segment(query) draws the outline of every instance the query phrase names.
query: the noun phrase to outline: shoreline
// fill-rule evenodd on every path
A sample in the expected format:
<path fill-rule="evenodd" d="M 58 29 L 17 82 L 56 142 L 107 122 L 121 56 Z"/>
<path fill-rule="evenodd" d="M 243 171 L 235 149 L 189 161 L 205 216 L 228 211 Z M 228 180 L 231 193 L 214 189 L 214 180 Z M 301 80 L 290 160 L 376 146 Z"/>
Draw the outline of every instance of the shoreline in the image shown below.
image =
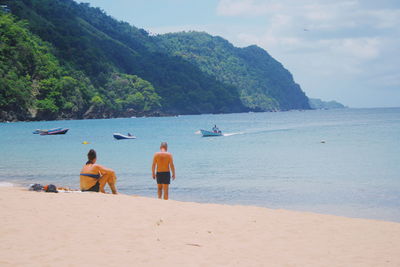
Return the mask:
<path fill-rule="evenodd" d="M 226 115 L 230 114 L 261 113 L 267 113 L 286 112 L 301 111 L 305 111 L 324 110 L 322 109 L 313 109 L 302 109 L 280 110 L 267 110 L 263 111 L 255 110 L 242 111 L 238 112 L 218 113 L 184 113 L 180 114 L 176 113 L 164 113 L 162 112 L 154 114 L 153 113 L 145 114 L 135 114 L 124 116 L 119 116 L 91 117 L 85 118 L 81 117 L 61 118 L 57 118 L 50 120 L 38 119 L 34 118 L 25 120 L 14 120 L 8 121 L 0 118 L 0 123 L 5 123 L 28 122 L 41 122 L 60 121 L 83 120 L 97 120 L 116 119 L 139 118 L 147 118 L 170 117 L 186 116 L 201 115 Z"/>
<path fill-rule="evenodd" d="M 233 203 L 229 202 L 208 201 L 181 199 L 176 199 L 172 198 L 169 200 L 181 203 L 188 203 L 218 205 L 237 207 L 244 207 L 263 208 L 273 210 L 283 210 L 295 212 L 306 213 L 321 215 L 333 216 L 351 219 L 357 219 L 377 221 L 386 222 L 399 223 L 400 225 L 400 221 L 397 217 L 395 218 L 389 218 L 386 216 L 377 216 L 359 215 L 351 214 L 348 212 L 344 213 L 339 212 L 335 212 L 331 210 L 323 210 L 319 209 L 315 210 L 305 208 L 283 207 L 273 207 L 266 205 L 259 204 L 255 203 L 251 204 L 245 204 L 238 202 Z M 0 188 L 12 188 L 24 191 L 30 192 L 29 187 L 35 183 L 31 183 L 33 182 L 20 183 L 4 181 L 0 181 Z M 118 192 L 118 195 L 125 196 L 135 197 L 139 197 L 147 199 L 157 199 L 155 188 L 152 195 L 147 195 L 137 194 L 130 192 Z M 68 193 L 82 193 L 77 186 L 76 188 L 67 186 L 62 188 L 67 188 L 71 192 L 67 192 L 63 189 L 59 190 L 61 194 Z M 105 190 L 107 194 L 111 194 L 110 189 L 106 186 Z M 43 190 L 41 193 L 45 193 Z"/>
<path fill-rule="evenodd" d="M 2 217 L 0 224 L 0 262 L 3 266 L 62 265 L 119 266 L 123 265 L 150 266 L 157 264 L 201 266 L 400 266 L 400 223 L 365 219 L 359 219 L 295 211 L 279 210 L 250 206 L 195 203 L 191 202 L 167 201 L 136 196 L 89 193 L 39 193 L 16 187 L 0 187 L 0 206 Z"/>
<path fill-rule="evenodd" d="M 153 116 L 155 115 L 141 115 L 135 116 L 109 117 L 87 118 L 60 118 L 49 120 L 34 119 L 22 120 L 13 120 L 9 121 L 0 119 L 0 124 L 24 122 L 46 122 L 69 121 L 94 120 L 122 119 L 137 118 L 151 118 L 174 117 L 186 116 L 217 115 L 241 114 L 252 113 L 274 113 L 291 112 L 320 111 L 345 110 L 359 110 L 390 109 L 400 109 L 400 107 L 350 107 L 331 109 L 303 109 L 281 110 L 259 111 L 230 112 L 232 113 L 217 113 L 185 114 L 163 113 L 159 115 Z"/>

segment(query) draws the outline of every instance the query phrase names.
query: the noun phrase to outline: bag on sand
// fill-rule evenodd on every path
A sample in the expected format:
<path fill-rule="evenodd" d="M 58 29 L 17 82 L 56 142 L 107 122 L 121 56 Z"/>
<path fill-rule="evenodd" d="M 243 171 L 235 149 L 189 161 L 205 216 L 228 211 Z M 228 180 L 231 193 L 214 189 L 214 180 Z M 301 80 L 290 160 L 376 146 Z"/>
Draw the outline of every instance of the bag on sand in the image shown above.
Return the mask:
<path fill-rule="evenodd" d="M 45 192 L 49 192 L 58 193 L 57 187 L 54 185 L 52 184 L 50 184 L 46 186 Z"/>
<path fill-rule="evenodd" d="M 38 192 L 43 190 L 43 186 L 39 184 L 32 184 L 29 188 L 30 191 L 36 191 Z"/>

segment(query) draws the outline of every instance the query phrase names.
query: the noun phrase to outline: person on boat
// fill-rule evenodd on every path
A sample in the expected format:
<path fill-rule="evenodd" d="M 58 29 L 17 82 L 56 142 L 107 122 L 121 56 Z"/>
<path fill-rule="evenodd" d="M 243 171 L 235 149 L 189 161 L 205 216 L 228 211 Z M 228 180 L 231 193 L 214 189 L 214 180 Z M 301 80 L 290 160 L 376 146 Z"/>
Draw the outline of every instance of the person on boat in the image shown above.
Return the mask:
<path fill-rule="evenodd" d="M 107 182 L 113 194 L 117 194 L 116 183 L 117 178 L 114 170 L 105 167 L 96 163 L 97 160 L 96 151 L 92 149 L 88 153 L 88 160 L 81 170 L 80 177 L 80 185 L 81 191 L 85 192 L 89 191 L 94 192 L 100 192 L 105 193 L 104 188 Z"/>
<path fill-rule="evenodd" d="M 171 170 L 172 172 L 172 179 L 175 180 L 175 167 L 173 161 L 173 157 L 171 153 L 167 152 L 168 148 L 168 144 L 166 142 L 162 142 L 160 146 L 160 152 L 155 153 L 153 158 L 152 171 L 152 175 L 153 179 L 157 179 L 158 197 L 160 199 L 163 197 L 164 200 L 168 200 L 169 194 L 169 187 L 171 176 Z"/>
<path fill-rule="evenodd" d="M 212 129 L 214 133 L 221 133 L 221 132 L 217 126 L 215 124 L 214 127 Z"/>
<path fill-rule="evenodd" d="M 214 125 L 214 127 L 212 129 L 214 133 L 217 133 L 217 129 L 218 129 L 216 125 Z"/>

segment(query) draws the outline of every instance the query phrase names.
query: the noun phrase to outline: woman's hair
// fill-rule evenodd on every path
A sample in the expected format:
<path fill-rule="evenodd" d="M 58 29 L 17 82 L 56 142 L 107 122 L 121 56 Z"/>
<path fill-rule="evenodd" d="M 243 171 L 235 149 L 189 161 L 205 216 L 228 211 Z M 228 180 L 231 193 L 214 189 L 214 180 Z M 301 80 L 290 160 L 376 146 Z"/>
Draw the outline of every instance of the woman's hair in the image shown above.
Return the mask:
<path fill-rule="evenodd" d="M 96 159 L 97 155 L 96 156 L 96 151 L 94 149 L 90 149 L 87 155 L 88 157 L 88 162 L 87 160 L 86 164 L 93 164 L 93 160 Z"/>

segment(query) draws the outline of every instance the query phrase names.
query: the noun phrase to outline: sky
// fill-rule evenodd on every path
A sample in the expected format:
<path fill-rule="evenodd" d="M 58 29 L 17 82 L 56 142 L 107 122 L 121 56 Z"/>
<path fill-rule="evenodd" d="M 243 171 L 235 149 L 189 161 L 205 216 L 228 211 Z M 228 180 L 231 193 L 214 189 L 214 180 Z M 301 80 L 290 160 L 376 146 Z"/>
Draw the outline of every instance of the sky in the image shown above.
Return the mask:
<path fill-rule="evenodd" d="M 269 54 L 279 61 L 292 73 L 295 80 L 302 88 L 308 97 L 326 100 L 336 100 L 350 107 L 400 107 L 400 0 L 394 0 L 86 0 L 81 1 L 100 8 L 116 19 L 128 22 L 153 34 L 182 31 L 203 31 L 223 37 L 239 48 L 255 44 L 267 50 Z"/>

